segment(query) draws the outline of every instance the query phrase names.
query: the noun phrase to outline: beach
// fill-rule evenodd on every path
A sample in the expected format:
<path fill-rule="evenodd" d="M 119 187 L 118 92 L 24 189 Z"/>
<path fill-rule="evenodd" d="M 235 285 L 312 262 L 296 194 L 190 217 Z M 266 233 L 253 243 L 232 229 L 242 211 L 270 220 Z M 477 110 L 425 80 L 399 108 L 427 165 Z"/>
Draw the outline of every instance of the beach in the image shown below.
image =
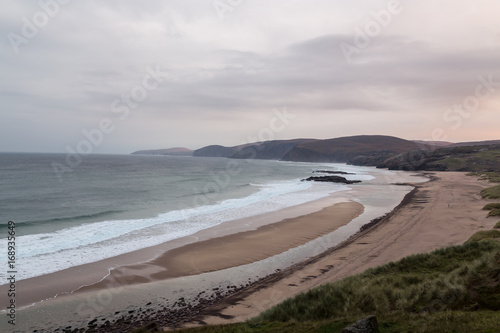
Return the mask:
<path fill-rule="evenodd" d="M 20 320 L 36 321 L 51 315 L 51 320 L 43 324 L 48 327 L 65 320 L 74 327 L 84 325 L 92 319 L 115 321 L 127 314 L 139 322 L 158 321 L 169 327 L 167 313 L 183 317 L 173 325 L 191 326 L 237 322 L 251 318 L 283 300 L 321 284 L 333 281 L 406 256 L 464 242 L 476 231 L 491 227 L 495 221 L 487 218 L 481 209 L 485 202 L 478 196 L 481 189 L 488 187 L 488 183 L 461 173 L 436 173 L 427 175 L 428 183 L 410 173 L 396 173 L 391 179 L 395 184 L 384 187 L 388 193 L 378 193 L 380 179 L 354 187 L 349 191 L 336 193 L 328 198 L 284 210 L 247 219 L 237 227 L 234 223 L 219 226 L 173 242 L 114 258 L 113 263 L 118 266 L 105 274 L 110 261 L 86 265 L 19 282 L 21 299 L 27 306 L 42 299 L 50 299 L 19 312 Z M 179 300 L 188 307 L 194 304 L 201 304 L 193 311 L 179 308 Z M 387 211 L 387 201 L 390 197 L 392 208 Z M 70 295 L 61 295 L 62 290 L 71 290 Z M 408 184 L 412 179 L 417 180 L 413 185 Z M 53 298 L 54 292 L 60 296 Z"/>
<path fill-rule="evenodd" d="M 196 326 L 202 324 L 223 324 L 243 321 L 253 317 L 288 298 L 325 283 L 337 281 L 345 277 L 360 273 L 367 269 L 391 262 L 413 254 L 428 252 L 444 247 L 461 244 L 477 231 L 491 229 L 495 223 L 496 219 L 488 218 L 482 208 L 488 201 L 481 198 L 479 192 L 484 188 L 491 186 L 487 181 L 481 181 L 474 177 L 461 172 L 437 172 L 432 174 L 430 182 L 415 185 L 416 187 L 394 211 L 376 224 L 356 235 L 344 243 L 306 262 L 300 264 L 285 272 L 281 272 L 267 280 L 253 286 L 251 290 L 242 291 L 239 295 L 234 295 L 208 310 L 188 326 Z"/>

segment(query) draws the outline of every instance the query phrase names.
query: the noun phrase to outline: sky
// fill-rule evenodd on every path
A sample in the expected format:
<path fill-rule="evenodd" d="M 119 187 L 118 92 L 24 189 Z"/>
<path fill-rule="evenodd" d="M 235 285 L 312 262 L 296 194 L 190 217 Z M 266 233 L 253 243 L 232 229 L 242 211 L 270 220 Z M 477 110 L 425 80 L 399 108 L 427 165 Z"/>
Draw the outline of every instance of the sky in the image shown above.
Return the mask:
<path fill-rule="evenodd" d="M 45 0 L 35 1 L 1 0 L 0 8 L 0 152 L 129 153 L 136 150 L 181 147 L 195 149 L 211 144 L 231 145 L 273 139 L 312 138 L 322 139 L 356 135 L 390 135 L 408 139 L 448 141 L 456 142 L 500 139 L 500 1 L 496 0 L 356 0 L 158 0 L 142 1 L 116 0 Z"/>

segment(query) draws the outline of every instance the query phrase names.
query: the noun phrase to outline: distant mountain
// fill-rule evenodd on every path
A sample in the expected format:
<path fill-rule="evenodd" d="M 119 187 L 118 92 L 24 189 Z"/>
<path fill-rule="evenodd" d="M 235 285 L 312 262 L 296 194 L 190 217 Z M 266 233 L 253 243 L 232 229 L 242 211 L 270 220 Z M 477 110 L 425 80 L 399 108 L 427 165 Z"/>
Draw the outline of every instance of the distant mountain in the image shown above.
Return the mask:
<path fill-rule="evenodd" d="M 287 153 L 282 159 L 286 161 L 319 162 L 327 162 L 352 163 L 362 165 L 376 165 L 388 158 L 407 151 L 431 147 L 406 140 L 390 136 L 374 135 L 364 135 L 360 136 L 354 136 L 308 142 L 299 145 Z"/>
<path fill-rule="evenodd" d="M 196 150 L 193 152 L 193 156 L 198 157 L 224 157 L 228 158 L 232 156 L 239 149 L 238 147 L 240 146 L 230 147 L 226 147 L 219 145 L 211 145 Z"/>
<path fill-rule="evenodd" d="M 375 135 L 361 135 L 322 140 L 311 139 L 276 140 L 263 142 L 258 142 L 229 147 L 214 145 L 207 146 L 193 151 L 186 148 L 177 148 L 137 151 L 132 154 L 163 155 L 192 155 L 196 157 L 220 157 L 240 159 L 264 159 L 303 162 L 330 162 L 345 163 L 363 166 L 373 166 L 398 170 L 461 171 L 500 171 L 500 140 L 457 143 L 426 141 L 411 141 L 391 136 Z"/>
<path fill-rule="evenodd" d="M 246 144 L 230 147 L 226 147 L 218 145 L 211 145 L 194 151 L 193 156 L 198 157 L 221 157 L 241 159 L 262 159 L 279 160 L 292 149 L 298 145 L 307 142 L 316 141 L 313 139 L 294 139 L 292 140 L 276 140 Z"/>
<path fill-rule="evenodd" d="M 434 147 L 444 147 L 449 146 L 454 144 L 453 142 L 441 141 L 433 141 L 415 140 L 411 140 L 414 142 L 418 144 L 426 145 Z"/>
<path fill-rule="evenodd" d="M 280 160 L 290 151 L 298 145 L 305 143 L 317 141 L 313 139 L 296 139 L 292 140 L 279 140 L 269 141 L 248 146 L 236 151 L 230 158 L 245 159 L 259 159 Z"/>
<path fill-rule="evenodd" d="M 462 142 L 453 144 L 449 147 L 454 147 L 473 146 L 477 146 L 496 145 L 500 145 L 500 140 L 490 140 L 486 141 L 482 141 L 468 142 Z"/>
<path fill-rule="evenodd" d="M 164 155 L 185 156 L 192 156 L 193 154 L 193 150 L 181 147 L 176 147 L 174 148 L 165 149 L 149 150 L 142 150 L 134 152 L 131 154 L 138 155 Z"/>

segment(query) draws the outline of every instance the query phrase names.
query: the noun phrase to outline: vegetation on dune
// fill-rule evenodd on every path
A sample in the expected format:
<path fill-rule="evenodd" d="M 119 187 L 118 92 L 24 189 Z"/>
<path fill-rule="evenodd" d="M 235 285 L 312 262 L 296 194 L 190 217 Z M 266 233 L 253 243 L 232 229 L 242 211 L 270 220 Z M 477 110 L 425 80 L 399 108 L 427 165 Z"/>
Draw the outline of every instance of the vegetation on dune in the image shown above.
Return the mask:
<path fill-rule="evenodd" d="M 488 217 L 495 216 L 500 216 L 500 203 L 489 203 L 483 207 L 483 210 L 488 210 L 490 211 L 488 215 Z"/>
<path fill-rule="evenodd" d="M 483 230 L 485 231 L 480 231 L 471 236 L 472 237 L 468 240 L 471 241 L 476 241 L 489 240 L 493 239 L 500 238 L 500 231 L 496 230 Z"/>
<path fill-rule="evenodd" d="M 487 180 L 494 183 L 500 183 L 500 172 L 485 172 L 481 173 L 470 173 L 466 175 L 473 176 L 477 176 L 481 180 Z M 487 188 L 481 191 L 481 196 L 486 199 L 500 199 L 500 184 L 492 187 Z M 500 207 L 493 206 L 496 204 L 492 204 L 492 206 L 487 205 L 482 209 L 491 209 L 486 207 L 500 208 Z"/>
<path fill-rule="evenodd" d="M 494 183 L 500 183 L 500 172 L 484 172 L 480 173 L 475 172 L 467 174 L 473 176 L 478 176 L 480 180 L 487 180 Z"/>
<path fill-rule="evenodd" d="M 500 228 L 500 220 L 499 223 L 498 221 L 494 227 L 495 228 Z"/>
<path fill-rule="evenodd" d="M 478 303 L 482 309 L 500 310 L 500 298 L 493 302 L 485 299 L 492 295 L 481 288 L 496 279 L 498 284 L 500 265 L 500 245 L 495 242 L 469 242 L 463 245 L 438 250 L 430 254 L 421 254 L 407 257 L 398 262 L 385 265 L 335 283 L 324 285 L 286 301 L 261 315 L 260 320 L 285 322 L 290 321 L 322 320 L 350 316 L 358 317 L 369 314 L 406 313 L 416 313 L 463 309 L 472 304 Z M 490 273 L 494 274 L 491 279 L 485 279 Z M 500 296 L 500 290 L 496 290 L 497 296 Z"/>
<path fill-rule="evenodd" d="M 500 203 L 490 203 L 486 204 L 483 208 L 483 210 L 489 210 L 500 209 Z"/>
<path fill-rule="evenodd" d="M 488 188 L 487 188 L 481 191 L 481 196 L 486 199 L 499 199 L 500 197 L 500 185 L 499 185 Z"/>
<path fill-rule="evenodd" d="M 480 311 L 476 312 L 462 311 L 444 311 L 446 312 L 397 315 L 390 315 L 385 316 L 379 320 L 379 333 L 421 332 L 440 333 L 446 332 L 463 333 L 477 332 L 492 333 L 498 332 L 498 327 L 500 327 L 500 312 L 494 311 Z M 185 330 L 180 330 L 181 333 L 241 333 L 245 332 L 252 333 L 302 333 L 306 332 L 317 333 L 341 333 L 343 329 L 353 323 L 356 319 L 346 318 L 333 320 L 300 322 L 268 322 L 236 324 L 220 326 L 208 326 Z"/>
<path fill-rule="evenodd" d="M 494 209 L 492 210 L 488 213 L 488 217 L 496 216 L 500 216 L 500 209 Z"/>

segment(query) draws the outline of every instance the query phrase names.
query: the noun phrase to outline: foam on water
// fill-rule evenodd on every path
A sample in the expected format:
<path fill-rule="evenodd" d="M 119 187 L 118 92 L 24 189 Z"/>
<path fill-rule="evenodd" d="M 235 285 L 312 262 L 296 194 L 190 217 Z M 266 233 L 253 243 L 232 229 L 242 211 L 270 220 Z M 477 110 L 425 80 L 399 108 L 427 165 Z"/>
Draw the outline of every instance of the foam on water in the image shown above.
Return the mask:
<path fill-rule="evenodd" d="M 160 244 L 164 242 L 193 234 L 197 232 L 217 225 L 223 222 L 235 220 L 270 212 L 312 201 L 325 197 L 334 192 L 349 189 L 346 185 L 319 184 L 294 180 L 265 184 L 249 184 L 257 188 L 256 192 L 243 198 L 229 199 L 210 205 L 181 207 L 177 210 L 170 211 L 153 218 L 142 219 L 114 220 L 91 223 L 59 230 L 55 232 L 21 236 L 17 238 L 18 250 L 18 280 L 29 278 L 104 259 L 143 248 Z"/>

